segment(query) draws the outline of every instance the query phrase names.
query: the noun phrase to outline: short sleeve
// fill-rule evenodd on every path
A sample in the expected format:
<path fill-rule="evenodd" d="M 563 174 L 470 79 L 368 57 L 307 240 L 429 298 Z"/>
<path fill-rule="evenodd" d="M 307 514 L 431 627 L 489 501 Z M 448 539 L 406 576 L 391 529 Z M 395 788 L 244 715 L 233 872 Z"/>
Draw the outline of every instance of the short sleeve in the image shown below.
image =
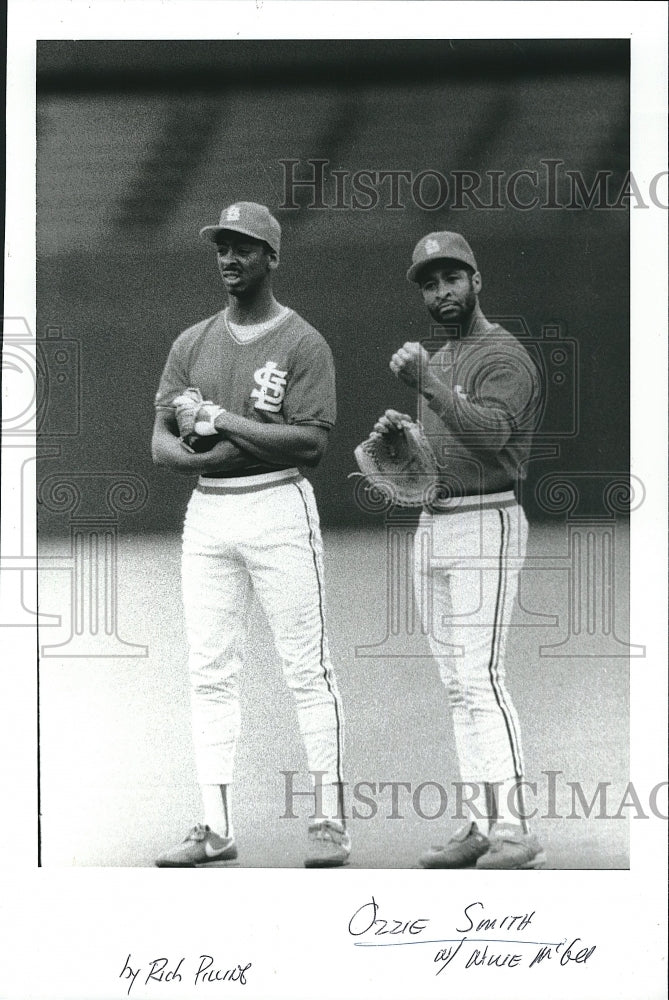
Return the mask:
<path fill-rule="evenodd" d="M 315 332 L 302 338 L 296 346 L 290 370 L 290 376 L 283 408 L 285 419 L 288 424 L 311 424 L 331 429 L 336 421 L 336 392 L 334 363 L 331 351 L 325 340 Z"/>
<path fill-rule="evenodd" d="M 164 409 L 170 407 L 174 398 L 183 392 L 189 385 L 184 345 L 179 337 L 174 343 L 171 348 L 163 371 L 155 398 L 154 403 L 156 409 Z"/>

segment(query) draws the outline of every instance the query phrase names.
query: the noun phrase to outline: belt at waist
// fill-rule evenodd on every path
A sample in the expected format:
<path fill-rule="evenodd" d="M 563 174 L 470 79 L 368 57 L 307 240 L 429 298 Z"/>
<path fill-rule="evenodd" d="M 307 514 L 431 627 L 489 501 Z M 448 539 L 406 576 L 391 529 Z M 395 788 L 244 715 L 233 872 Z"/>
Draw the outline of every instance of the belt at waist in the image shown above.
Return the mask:
<path fill-rule="evenodd" d="M 466 511 L 505 508 L 515 506 L 518 502 L 512 489 L 504 492 L 476 495 L 468 495 L 440 500 L 436 499 L 424 508 L 425 512 L 432 514 L 452 514 Z"/>
<path fill-rule="evenodd" d="M 297 468 L 289 468 L 248 476 L 239 476 L 227 478 L 212 478 L 200 476 L 195 491 L 206 494 L 240 494 L 259 491 L 292 482 L 299 482 L 304 478 Z"/>
<path fill-rule="evenodd" d="M 286 467 L 262 466 L 255 466 L 251 468 L 234 470 L 220 475 L 211 474 L 201 477 L 214 482 L 219 480 L 226 481 L 238 478 L 252 478 L 272 472 L 281 471 L 286 471 Z"/>

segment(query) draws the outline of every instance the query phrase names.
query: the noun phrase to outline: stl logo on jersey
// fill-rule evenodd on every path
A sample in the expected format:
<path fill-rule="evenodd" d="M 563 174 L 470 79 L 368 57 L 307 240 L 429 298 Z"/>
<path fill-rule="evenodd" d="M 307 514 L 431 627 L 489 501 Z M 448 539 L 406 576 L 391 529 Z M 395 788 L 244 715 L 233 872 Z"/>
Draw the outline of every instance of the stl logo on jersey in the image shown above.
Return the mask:
<path fill-rule="evenodd" d="M 258 386 L 251 392 L 251 396 L 258 401 L 254 404 L 256 409 L 275 413 L 279 412 L 285 396 L 286 378 L 287 372 L 279 370 L 275 362 L 269 360 L 263 367 L 256 370 L 253 376 Z"/>

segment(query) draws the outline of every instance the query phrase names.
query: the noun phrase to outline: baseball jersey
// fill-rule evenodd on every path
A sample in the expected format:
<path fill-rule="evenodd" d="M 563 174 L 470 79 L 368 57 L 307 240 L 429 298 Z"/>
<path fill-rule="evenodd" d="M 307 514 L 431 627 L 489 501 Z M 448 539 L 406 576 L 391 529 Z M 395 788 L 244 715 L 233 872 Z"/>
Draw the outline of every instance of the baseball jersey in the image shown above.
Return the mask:
<path fill-rule="evenodd" d="M 541 401 L 540 381 L 537 369 L 528 352 L 515 337 L 498 325 L 489 323 L 480 313 L 466 337 L 444 344 L 430 358 L 429 368 L 445 388 L 429 396 L 420 418 L 441 466 L 441 482 L 456 494 L 477 495 L 511 490 L 526 473 L 525 465 L 530 453 L 533 431 L 536 427 Z"/>
<path fill-rule="evenodd" d="M 322 335 L 293 310 L 287 309 L 271 327 L 249 340 L 238 340 L 226 319 L 225 310 L 185 330 L 172 344 L 155 399 L 156 409 L 169 408 L 175 397 L 189 387 L 199 387 L 203 397 L 236 414 L 258 422 L 321 426 L 331 430 L 336 418 L 335 374 L 331 351 Z M 249 454 L 248 472 L 259 472 L 269 467 Z"/>

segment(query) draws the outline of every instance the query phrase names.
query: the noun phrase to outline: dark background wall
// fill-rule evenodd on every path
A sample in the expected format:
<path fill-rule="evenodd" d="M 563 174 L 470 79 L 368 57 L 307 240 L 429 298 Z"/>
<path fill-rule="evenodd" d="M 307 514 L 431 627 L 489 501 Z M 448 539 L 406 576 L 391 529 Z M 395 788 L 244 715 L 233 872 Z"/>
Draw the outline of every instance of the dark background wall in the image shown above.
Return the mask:
<path fill-rule="evenodd" d="M 213 256 L 196 235 L 230 201 L 244 199 L 270 204 L 283 226 L 283 254 L 276 285 L 278 298 L 304 315 L 329 340 L 337 365 L 340 417 L 325 460 L 312 476 L 325 524 L 371 520 L 352 503 L 353 448 L 389 404 L 415 411 L 415 402 L 388 372 L 389 355 L 403 342 L 430 334 L 422 304 L 404 275 L 416 240 L 432 229 L 450 228 L 464 232 L 475 249 L 484 282 L 482 309 L 526 333 L 548 361 L 549 406 L 528 481 L 527 504 L 531 517 L 541 517 L 532 486 L 546 472 L 620 472 L 628 468 L 629 239 L 627 206 L 612 208 L 628 169 L 628 48 L 625 42 L 444 42 L 140 43 L 47 42 L 38 45 L 38 337 L 45 338 L 40 375 L 42 441 L 60 444 L 60 454 L 40 461 L 39 477 L 75 471 L 134 472 L 148 483 L 148 501 L 127 526 L 144 530 L 178 528 L 192 483 L 153 468 L 149 453 L 153 396 L 170 344 L 182 329 L 224 305 Z M 503 193 L 500 208 L 453 207 L 452 198 L 438 211 L 424 209 L 405 191 L 402 207 L 390 208 L 388 187 L 379 188 L 379 204 L 369 210 L 309 208 L 310 192 L 296 194 L 297 209 L 282 209 L 284 159 L 297 160 L 296 175 L 308 176 L 310 159 L 329 160 L 328 170 L 436 170 L 452 180 L 453 171 L 500 171 L 503 183 L 516 170 L 538 171 L 538 184 L 518 183 L 519 196 L 547 201 L 544 160 L 560 160 L 556 196 L 561 208 L 515 209 Z M 544 334 L 553 325 L 574 346 L 576 373 L 558 388 Z M 572 206 L 568 170 L 579 172 L 590 186 L 599 171 L 608 171 L 608 205 Z M 59 515 L 40 509 L 40 529 L 58 530 Z M 436 200 L 435 188 L 426 183 L 423 197 Z M 479 196 L 487 205 L 490 189 L 483 185 Z M 541 458 L 540 449 L 549 444 L 554 454 Z M 334 202 L 332 182 L 325 195 Z"/>

